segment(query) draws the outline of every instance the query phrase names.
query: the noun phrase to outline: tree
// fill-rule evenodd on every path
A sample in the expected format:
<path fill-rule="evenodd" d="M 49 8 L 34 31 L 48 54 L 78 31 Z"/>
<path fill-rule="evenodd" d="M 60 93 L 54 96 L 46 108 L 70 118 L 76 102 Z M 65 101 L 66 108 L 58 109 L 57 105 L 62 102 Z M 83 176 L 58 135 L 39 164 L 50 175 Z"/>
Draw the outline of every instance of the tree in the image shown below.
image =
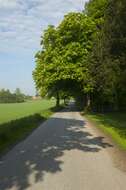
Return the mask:
<path fill-rule="evenodd" d="M 16 93 L 11 93 L 8 89 L 6 90 L 4 89 L 0 90 L 0 103 L 15 103 L 18 102 L 16 103 L 20 102 L 24 102 L 25 100 L 25 95 L 22 94 L 19 88 L 17 88 L 15 92 Z"/>
<path fill-rule="evenodd" d="M 19 102 L 24 102 L 25 98 L 25 95 L 21 92 L 20 88 L 16 88 L 15 93 L 14 93 L 16 96 L 16 101 Z"/>
<path fill-rule="evenodd" d="M 126 80 L 125 76 L 126 72 L 125 56 L 126 46 L 125 48 L 126 30 L 125 24 L 126 18 L 126 6 L 124 0 L 111 0 L 107 1 L 103 0 L 102 1 L 96 0 L 90 0 L 86 7 L 87 15 L 91 17 L 96 21 L 97 31 L 94 36 L 93 44 L 93 49 L 89 57 L 90 65 L 89 65 L 92 78 L 93 76 L 94 86 L 94 90 L 92 95 L 93 103 L 93 107 L 100 107 L 96 109 L 98 110 L 113 109 L 119 109 L 119 107 L 125 106 L 126 99 L 124 98 L 126 94 L 125 88 Z M 97 8 L 100 7 L 100 9 Z"/>
<path fill-rule="evenodd" d="M 41 43 L 43 49 L 36 54 L 36 67 L 33 73 L 34 81 L 35 79 L 37 89 L 41 92 L 41 95 L 45 95 L 50 94 L 57 98 L 57 106 L 59 103 L 60 91 L 66 91 L 66 85 L 68 87 L 67 91 L 72 91 L 74 96 L 87 93 L 92 90 L 92 83 L 90 75 L 88 70 L 87 61 L 88 55 L 92 48 L 92 35 L 95 29 L 95 23 L 90 18 L 86 16 L 82 13 L 70 13 L 66 15 L 60 25 L 56 28 L 53 26 L 49 26 L 47 30 L 45 30 Z M 76 89 L 76 86 L 78 86 L 78 93 L 75 93 Z M 73 83 L 73 86 L 69 85 Z"/>
<path fill-rule="evenodd" d="M 109 3 L 106 11 L 105 18 L 105 22 L 103 30 L 104 34 L 104 41 L 103 46 L 105 50 L 107 61 L 108 59 L 109 63 L 111 62 L 112 67 L 112 71 L 115 72 L 113 76 L 115 78 L 114 89 L 115 103 L 116 105 L 119 109 L 124 108 L 126 107 L 126 87 L 125 89 L 126 83 L 126 36 L 126 24 L 125 26 L 126 20 L 126 5 L 125 0 L 109 0 Z"/>
<path fill-rule="evenodd" d="M 20 89 L 18 88 L 16 88 L 15 93 L 17 96 L 22 94 Z"/>

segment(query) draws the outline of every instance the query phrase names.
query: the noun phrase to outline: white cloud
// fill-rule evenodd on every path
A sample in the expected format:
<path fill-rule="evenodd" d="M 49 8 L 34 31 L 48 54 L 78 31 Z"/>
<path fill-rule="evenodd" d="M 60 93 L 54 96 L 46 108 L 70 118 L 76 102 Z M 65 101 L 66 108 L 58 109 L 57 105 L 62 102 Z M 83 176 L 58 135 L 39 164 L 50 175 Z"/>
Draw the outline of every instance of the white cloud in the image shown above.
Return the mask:
<path fill-rule="evenodd" d="M 63 17 L 65 13 L 72 11 L 77 11 L 83 9 L 84 4 L 85 0 L 32 0 L 0 0 L 0 52 L 7 52 L 9 51 L 15 53 L 18 51 L 27 51 L 27 50 L 32 52 L 36 49 L 39 48 L 39 44 L 41 32 L 46 28 L 48 24 L 58 24 L 61 20 Z"/>
<path fill-rule="evenodd" d="M 5 8 L 9 9 L 12 8 L 16 8 L 18 4 L 18 1 L 16 0 L 0 0 L 0 6 L 1 8 Z"/>

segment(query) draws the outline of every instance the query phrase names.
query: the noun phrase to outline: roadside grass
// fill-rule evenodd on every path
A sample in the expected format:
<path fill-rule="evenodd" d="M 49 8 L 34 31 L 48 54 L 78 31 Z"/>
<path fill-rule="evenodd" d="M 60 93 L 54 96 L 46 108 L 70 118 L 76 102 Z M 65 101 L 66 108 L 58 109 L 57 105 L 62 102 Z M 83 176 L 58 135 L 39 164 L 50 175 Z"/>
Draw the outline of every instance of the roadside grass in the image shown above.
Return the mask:
<path fill-rule="evenodd" d="M 126 150 L 126 112 L 118 112 L 114 113 L 107 113 L 103 114 L 89 113 L 85 114 L 86 117 L 91 121 L 99 128 L 104 132 L 110 136 L 114 141 L 121 149 Z"/>
<path fill-rule="evenodd" d="M 24 103 L 23 104 L 1 105 L 4 107 L 9 107 L 9 110 L 3 110 L 3 114 L 1 109 L 0 112 L 7 117 L 3 119 L 0 125 L 0 154 L 2 154 L 9 150 L 10 148 L 20 141 L 25 138 L 35 129 L 43 122 L 50 117 L 53 113 L 62 109 L 62 106 L 58 108 L 55 107 L 55 102 L 47 101 L 43 100 L 45 101 L 40 101 Z M 7 114 L 10 113 L 10 109 L 12 112 L 13 113 L 8 116 Z M 29 106 L 30 106 L 30 108 L 26 107 Z M 23 108 L 22 109 L 22 110 L 19 109 Z M 8 122 L 3 122 L 6 121 Z"/>
<path fill-rule="evenodd" d="M 51 109 L 53 108 L 45 110 L 41 113 L 39 113 L 15 120 L 13 120 L 7 123 L 0 124 L 0 154 L 5 152 L 10 149 L 10 147 L 14 145 L 25 138 L 26 137 L 35 129 L 39 127 L 39 125 L 47 119 L 55 112 L 59 110 L 59 107 L 58 109 L 54 107 L 55 108 Z M 61 106 L 60 109 L 62 108 Z"/>
<path fill-rule="evenodd" d="M 41 122 L 45 120 L 46 119 L 39 114 L 35 114 L 33 115 L 19 119 L 10 121 L 11 122 L 5 123 L 0 125 L 0 153 L 1 153 L 9 149 L 10 147 L 11 146 L 15 144 L 19 141 L 26 137 L 33 129 L 37 128 Z"/>

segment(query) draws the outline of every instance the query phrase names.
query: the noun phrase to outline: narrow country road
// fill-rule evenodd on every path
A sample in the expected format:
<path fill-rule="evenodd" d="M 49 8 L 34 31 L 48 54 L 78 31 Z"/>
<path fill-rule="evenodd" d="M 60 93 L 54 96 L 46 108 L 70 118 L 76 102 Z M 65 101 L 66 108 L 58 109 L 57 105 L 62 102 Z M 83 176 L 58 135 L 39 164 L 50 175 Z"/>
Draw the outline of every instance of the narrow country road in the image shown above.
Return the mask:
<path fill-rule="evenodd" d="M 0 160 L 0 190 L 126 190 L 126 173 L 123 172 L 115 167 L 113 163 L 110 155 L 108 149 L 113 148 L 111 144 L 104 139 L 104 137 L 99 135 L 78 112 L 67 109 L 63 111 L 55 114 L 51 118 L 43 124 L 36 130 L 26 139 L 22 142 L 17 145 Z"/>

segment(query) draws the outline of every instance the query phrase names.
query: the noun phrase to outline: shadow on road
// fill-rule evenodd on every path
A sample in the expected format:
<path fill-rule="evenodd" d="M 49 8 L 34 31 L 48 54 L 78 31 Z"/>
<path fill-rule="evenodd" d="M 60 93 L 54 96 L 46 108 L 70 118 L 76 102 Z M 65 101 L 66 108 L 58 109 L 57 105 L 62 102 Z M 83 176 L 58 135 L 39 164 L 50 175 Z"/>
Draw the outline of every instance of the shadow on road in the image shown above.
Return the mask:
<path fill-rule="evenodd" d="M 24 141 L 18 145 L 3 158 L 0 162 L 0 189 L 5 190 L 10 188 L 15 187 L 19 190 L 24 190 L 30 186 L 29 179 L 30 181 L 31 174 L 34 175 L 33 182 L 34 183 L 44 180 L 44 175 L 46 172 L 51 173 L 61 172 L 62 168 L 61 167 L 63 163 L 61 159 L 65 151 L 75 150 L 79 150 L 85 152 L 96 153 L 103 149 L 112 146 L 104 141 L 104 138 L 100 136 L 94 137 L 88 132 L 86 130 L 84 121 L 80 120 L 60 118 L 52 118 L 45 123 L 45 124 L 40 127 L 30 136 Z"/>

